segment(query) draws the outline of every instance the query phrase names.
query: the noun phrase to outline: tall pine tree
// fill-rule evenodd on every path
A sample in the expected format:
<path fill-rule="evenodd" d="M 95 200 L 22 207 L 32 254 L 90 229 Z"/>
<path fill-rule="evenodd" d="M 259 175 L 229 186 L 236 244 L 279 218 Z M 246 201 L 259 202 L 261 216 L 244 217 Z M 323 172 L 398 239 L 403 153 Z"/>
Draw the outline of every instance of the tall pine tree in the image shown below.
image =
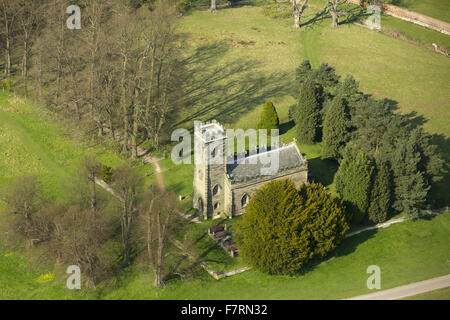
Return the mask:
<path fill-rule="evenodd" d="M 348 145 L 344 151 L 343 159 L 335 176 L 335 184 L 337 192 L 344 200 L 352 216 L 352 224 L 359 224 L 364 221 L 367 211 L 369 200 L 373 169 L 371 162 L 363 152 L 350 145 Z"/>
<path fill-rule="evenodd" d="M 349 117 L 344 100 L 339 95 L 333 99 L 330 107 L 328 108 L 323 125 L 322 148 L 322 158 L 329 158 L 340 159 L 342 150 L 348 140 L 349 136 L 348 125 L 349 127 Z"/>
<path fill-rule="evenodd" d="M 376 169 L 374 173 L 373 183 L 371 188 L 370 203 L 368 209 L 368 218 L 370 222 L 375 223 L 380 223 L 386 221 L 390 208 L 392 195 L 391 190 L 391 175 L 387 163 L 377 160 L 376 163 Z"/>
<path fill-rule="evenodd" d="M 391 160 L 394 176 L 393 180 L 394 184 L 395 200 L 393 206 L 397 211 L 417 214 L 419 210 L 425 208 L 427 195 L 430 188 L 423 172 L 419 170 L 419 166 L 422 160 L 419 152 L 414 144 L 409 139 L 406 141 L 398 141 Z"/>
<path fill-rule="evenodd" d="M 302 83 L 300 89 L 298 102 L 295 114 L 296 132 L 297 140 L 301 143 L 311 144 L 318 141 L 318 136 L 321 116 L 320 115 L 320 106 L 317 100 L 314 84 L 309 80 Z"/>

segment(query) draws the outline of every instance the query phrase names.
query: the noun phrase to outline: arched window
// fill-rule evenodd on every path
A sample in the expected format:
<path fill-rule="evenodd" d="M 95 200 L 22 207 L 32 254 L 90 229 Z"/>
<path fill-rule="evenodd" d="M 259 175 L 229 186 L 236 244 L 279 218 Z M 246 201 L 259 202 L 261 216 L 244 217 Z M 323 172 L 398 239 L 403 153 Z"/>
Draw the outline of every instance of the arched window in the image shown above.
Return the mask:
<path fill-rule="evenodd" d="M 218 184 L 216 184 L 213 188 L 212 193 L 214 194 L 212 195 L 217 195 L 221 190 L 221 186 Z"/>
<path fill-rule="evenodd" d="M 216 202 L 213 207 L 215 211 L 216 210 L 219 208 L 219 202 Z"/>
<path fill-rule="evenodd" d="M 212 155 L 211 153 L 213 159 L 214 157 L 215 159 L 216 153 L 216 149 L 215 147 L 212 151 Z"/>
<path fill-rule="evenodd" d="M 251 198 L 247 195 L 249 194 L 244 194 L 241 200 L 241 207 L 246 207 L 250 199 Z"/>
<path fill-rule="evenodd" d="M 204 210 L 203 206 L 203 202 L 201 198 L 198 198 L 197 203 L 197 208 L 201 214 L 202 212 L 203 214 L 203 208 Z"/>

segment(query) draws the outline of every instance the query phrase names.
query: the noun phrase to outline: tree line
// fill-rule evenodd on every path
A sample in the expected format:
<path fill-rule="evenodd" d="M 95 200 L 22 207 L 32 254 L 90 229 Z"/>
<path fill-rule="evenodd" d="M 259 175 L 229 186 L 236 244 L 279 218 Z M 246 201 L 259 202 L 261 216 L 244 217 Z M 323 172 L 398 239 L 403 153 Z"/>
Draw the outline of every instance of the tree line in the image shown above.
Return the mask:
<path fill-rule="evenodd" d="M 182 84 L 185 75 L 181 54 L 183 40 L 175 31 L 176 9 L 166 1 L 151 1 L 147 7 L 139 9 L 132 0 L 81 0 L 77 1 L 55 0 L 0 0 L 0 19 L 2 43 L 4 54 L 4 82 L 17 93 L 32 97 L 55 110 L 79 120 L 86 119 L 100 135 L 106 134 L 123 141 L 123 149 L 131 152 L 133 157 L 137 157 L 137 146 L 144 141 L 150 141 L 155 148 L 159 148 L 171 129 L 171 119 L 183 104 Z M 67 7 L 74 4 L 81 8 L 81 29 L 68 29 L 66 23 L 69 16 L 66 12 Z M 21 61 L 13 61 L 18 51 L 21 55 Z"/>
<path fill-rule="evenodd" d="M 335 159 L 340 165 L 334 179 L 337 193 L 342 197 L 353 216 L 353 224 L 384 222 L 392 213 L 399 212 L 415 213 L 432 205 L 434 200 L 433 185 L 442 178 L 443 160 L 438 156 L 437 148 L 432 142 L 432 137 L 406 115 L 395 112 L 397 103 L 388 99 L 378 100 L 359 91 L 359 84 L 352 76 L 348 76 L 342 81 L 331 66 L 322 63 L 317 69 L 312 68 L 306 59 L 297 69 L 296 73 L 299 93 L 297 105 L 289 111 L 296 124 L 296 135 L 299 142 L 308 144 L 322 142 L 322 159 Z"/>

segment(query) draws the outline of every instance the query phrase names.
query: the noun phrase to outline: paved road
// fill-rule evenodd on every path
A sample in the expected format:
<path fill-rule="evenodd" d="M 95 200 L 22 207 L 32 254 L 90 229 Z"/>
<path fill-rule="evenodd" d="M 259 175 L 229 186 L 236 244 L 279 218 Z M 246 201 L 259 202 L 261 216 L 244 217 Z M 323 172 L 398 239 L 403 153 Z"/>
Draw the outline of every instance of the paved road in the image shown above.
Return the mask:
<path fill-rule="evenodd" d="M 450 286 L 450 274 L 445 276 L 435 278 L 398 287 L 390 289 L 379 291 L 373 293 L 350 298 L 345 300 L 394 300 L 403 298 L 411 296 L 448 287 Z"/>

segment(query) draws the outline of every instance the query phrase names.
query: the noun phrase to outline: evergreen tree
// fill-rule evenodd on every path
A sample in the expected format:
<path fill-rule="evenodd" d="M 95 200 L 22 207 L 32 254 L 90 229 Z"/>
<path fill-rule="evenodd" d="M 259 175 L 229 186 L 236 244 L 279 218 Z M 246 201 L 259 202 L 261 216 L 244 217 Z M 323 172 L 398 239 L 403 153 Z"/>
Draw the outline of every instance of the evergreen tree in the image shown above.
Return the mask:
<path fill-rule="evenodd" d="M 301 64 L 296 70 L 296 81 L 299 86 L 311 76 L 312 69 L 309 60 L 303 60 Z"/>
<path fill-rule="evenodd" d="M 316 95 L 314 86 L 311 81 L 307 81 L 301 84 L 297 108 L 295 114 L 296 132 L 297 140 L 301 143 L 312 144 L 318 140 L 318 136 L 321 117 L 320 114 L 320 107 Z"/>
<path fill-rule="evenodd" d="M 271 129 L 279 129 L 279 119 L 275 108 L 272 102 L 266 102 L 263 106 L 258 124 L 258 129 L 267 129 L 269 134 Z"/>
<path fill-rule="evenodd" d="M 352 118 L 352 124 L 356 129 L 355 134 L 355 144 L 367 154 L 372 155 L 377 154 L 382 144 L 383 137 L 391 121 L 394 116 L 391 110 L 391 106 L 389 102 L 384 100 L 378 101 L 372 98 L 360 101 L 356 106 L 356 109 Z"/>
<path fill-rule="evenodd" d="M 348 75 L 343 82 L 339 83 L 336 89 L 336 95 L 341 96 L 346 102 L 348 106 L 351 113 L 353 112 L 357 103 L 364 99 L 364 94 L 359 91 L 359 83 L 355 80 L 353 76 Z"/>
<path fill-rule="evenodd" d="M 342 150 L 349 138 L 349 118 L 344 100 L 339 95 L 333 99 L 330 107 L 327 112 L 325 118 L 323 125 L 322 148 L 322 158 L 329 158 L 340 159 Z"/>
<path fill-rule="evenodd" d="M 325 256 L 338 245 L 349 228 L 348 220 L 344 205 L 340 199 L 329 195 L 323 185 L 314 183 L 303 186 L 300 191 L 296 190 L 294 183 L 288 179 L 271 181 L 256 191 L 248 205 L 247 210 L 242 219 L 236 226 L 236 240 L 238 244 L 241 256 L 251 265 L 264 272 L 271 274 L 292 274 L 298 272 L 308 260 L 315 257 L 320 258 Z"/>
<path fill-rule="evenodd" d="M 334 250 L 350 227 L 348 217 L 342 201 L 339 198 L 329 195 L 324 186 L 319 183 L 312 182 L 307 185 L 303 185 L 300 190 L 300 194 L 305 200 L 303 214 L 308 218 L 304 228 L 309 231 L 310 236 L 309 240 L 310 244 L 313 249 L 313 257 L 325 257 L 330 251 Z"/>
<path fill-rule="evenodd" d="M 236 239 L 240 253 L 249 264 L 264 272 L 271 274 L 291 274 L 297 272 L 301 267 L 313 254 L 308 239 L 308 233 L 302 230 L 301 226 L 306 219 L 301 213 L 303 209 L 303 200 L 292 181 L 286 179 L 269 182 L 256 191 L 248 204 L 246 213 L 236 227 Z"/>
<path fill-rule="evenodd" d="M 330 66 L 326 63 L 322 63 L 319 67 L 318 69 L 314 70 L 313 76 L 314 82 L 321 85 L 325 90 L 329 91 L 336 86 L 339 82 L 339 77 L 336 73 L 334 68 Z"/>
<path fill-rule="evenodd" d="M 368 209 L 368 218 L 370 222 L 375 223 L 380 223 L 386 221 L 389 212 L 391 201 L 392 194 L 391 191 L 391 177 L 389 169 L 386 163 L 379 160 L 376 163 L 376 169 L 374 173 L 373 185 L 372 186 L 370 198 L 370 203 Z"/>
<path fill-rule="evenodd" d="M 370 192 L 373 169 L 371 162 L 363 152 L 362 150 L 358 150 L 353 145 L 348 145 L 344 151 L 343 159 L 335 176 L 335 184 L 337 192 L 344 200 L 352 216 L 352 224 L 360 224 L 365 218 L 367 211 Z"/>
<path fill-rule="evenodd" d="M 422 161 L 420 153 L 416 149 L 414 145 L 410 140 L 398 142 L 392 156 L 392 167 L 394 175 L 393 179 L 394 183 L 395 200 L 393 206 L 397 210 L 401 212 L 414 213 L 418 213 L 420 209 L 424 209 L 426 202 L 426 198 L 430 187 L 427 183 L 423 172 L 419 170 L 419 165 Z"/>

